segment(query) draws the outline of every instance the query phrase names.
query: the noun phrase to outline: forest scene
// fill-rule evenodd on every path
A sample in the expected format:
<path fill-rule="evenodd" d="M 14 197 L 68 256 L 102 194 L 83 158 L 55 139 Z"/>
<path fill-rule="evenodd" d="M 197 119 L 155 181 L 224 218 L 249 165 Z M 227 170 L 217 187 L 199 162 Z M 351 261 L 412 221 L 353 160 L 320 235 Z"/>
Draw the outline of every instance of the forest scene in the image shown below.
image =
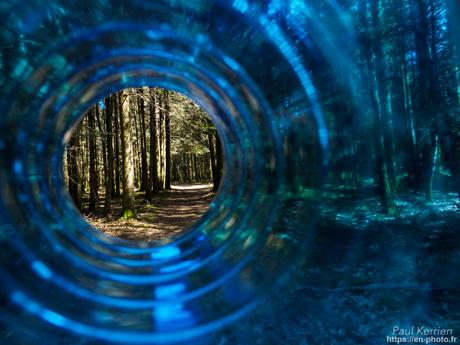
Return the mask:
<path fill-rule="evenodd" d="M 196 221 L 207 209 L 219 185 L 222 173 L 222 148 L 215 128 L 209 117 L 197 104 L 181 94 L 163 89 L 146 87 L 135 89 L 126 89 L 108 96 L 90 109 L 77 126 L 69 142 L 64 159 L 64 175 L 72 200 L 85 218 L 98 228 L 111 235 L 133 240 L 159 240 L 164 237 L 176 235 Z"/>
<path fill-rule="evenodd" d="M 254 328 L 260 336 L 260 343 L 270 343 L 273 339 L 288 344 L 315 344 L 370 344 L 369 335 L 392 331 L 386 325 L 402 323 L 440 324 L 460 332 L 459 295 L 458 257 L 460 212 L 460 78 L 458 42 L 445 0 L 382 0 L 378 1 L 346 0 L 339 3 L 349 16 L 356 44 L 345 47 L 350 60 L 342 60 L 333 55 L 307 58 L 324 109 L 330 142 L 330 153 L 323 186 L 316 197 L 319 215 L 314 232 L 314 241 L 308 252 L 309 258 L 299 265 L 289 286 L 278 292 L 278 303 L 265 305 L 249 319 L 248 325 L 222 336 L 215 342 L 246 344 L 252 342 Z M 311 5 L 321 18 L 328 18 L 328 31 L 338 42 L 342 39 L 339 25 L 326 1 L 318 1 Z M 312 194 L 306 189 L 300 199 L 305 200 Z M 284 315 L 283 322 L 276 326 L 279 314 Z"/>
<path fill-rule="evenodd" d="M 453 24 L 447 16 L 447 1 L 348 1 L 359 46 L 351 53 L 356 64 L 356 69 L 341 65 L 317 71 L 319 77 L 326 77 L 328 73 L 335 73 L 343 67 L 342 72 L 330 87 L 323 96 L 328 102 L 326 109 L 333 153 L 329 169 L 332 180 L 351 196 L 355 192 L 369 190 L 379 196 L 383 214 L 392 214 L 396 213 L 398 198 L 413 193 L 428 202 L 447 195 L 455 210 L 460 192 L 460 121 L 458 52 L 450 28 Z M 368 103 L 368 108 L 357 108 Z M 356 104 L 357 95 L 362 103 Z M 362 195 L 353 195 L 356 199 Z"/>
<path fill-rule="evenodd" d="M 389 344 L 394 327 L 447 328 L 460 340 L 460 0 L 289 0 L 135 1 L 60 1 L 50 13 L 40 12 L 41 2 L 33 0 L 41 17 L 29 22 L 18 10 L 8 13 L 0 51 L 0 108 L 6 116 L 0 118 L 0 262 L 1 300 L 6 326 L 0 316 L 0 343 L 54 345 L 147 344 L 151 335 L 160 344 L 277 345 L 324 345 Z M 140 86 L 118 90 L 87 109 L 68 137 L 77 106 L 86 107 L 90 98 L 118 89 L 114 86 Z M 121 242 L 102 236 L 95 236 L 87 222 L 108 235 L 138 242 Z M 174 241 L 204 215 L 208 215 L 193 234 Z M 171 86 L 171 90 L 142 85 L 139 81 Z M 63 157 L 57 154 L 60 143 L 68 143 Z M 50 37 L 56 37 L 56 45 L 46 45 Z"/>
<path fill-rule="evenodd" d="M 328 1 L 318 1 L 308 5 L 326 23 L 326 30 L 345 53 L 345 59 L 340 59 L 336 50 L 324 51 L 321 40 L 315 42 L 329 63 L 317 57 L 311 58 L 310 67 L 319 88 L 330 138 L 330 159 L 318 209 L 320 214 L 314 233 L 314 244 L 309 249 L 309 256 L 295 273 L 296 281 L 278 294 L 281 304 L 272 309 L 266 307 L 252 318 L 251 327 L 257 327 L 265 344 L 276 338 L 287 344 L 387 344 L 383 334 L 391 335 L 391 325 L 439 325 L 451 329 L 457 337 L 460 333 L 460 278 L 458 274 L 460 237 L 460 54 L 458 25 L 453 16 L 459 9 L 456 1 L 434 0 L 345 0 L 339 2 L 340 10 L 353 32 L 353 39 L 343 36 L 339 20 L 333 20 L 335 8 L 328 6 Z M 270 322 L 259 324 L 261 316 L 269 313 L 288 315 L 279 328 Z M 230 342 L 243 343 L 251 340 L 250 331 L 243 333 L 234 332 L 229 336 Z"/>

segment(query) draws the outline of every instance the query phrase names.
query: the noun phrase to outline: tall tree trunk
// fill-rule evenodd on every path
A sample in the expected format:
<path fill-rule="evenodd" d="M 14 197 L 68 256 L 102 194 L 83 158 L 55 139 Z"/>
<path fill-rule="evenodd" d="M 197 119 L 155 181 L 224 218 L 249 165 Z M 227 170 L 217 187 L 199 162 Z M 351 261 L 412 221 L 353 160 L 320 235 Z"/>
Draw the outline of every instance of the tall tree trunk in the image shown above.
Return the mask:
<path fill-rule="evenodd" d="M 185 153 L 183 159 L 184 157 L 184 180 L 187 184 L 188 183 L 190 182 L 188 161 L 188 157 L 187 153 Z"/>
<path fill-rule="evenodd" d="M 164 153 L 165 149 L 164 144 L 165 144 L 164 131 L 164 92 L 160 90 L 159 95 L 159 122 L 158 126 L 159 152 L 159 190 L 164 190 L 165 186 L 165 157 Z"/>
<path fill-rule="evenodd" d="M 388 90 L 388 85 L 386 75 L 386 63 L 383 51 L 383 42 L 381 34 L 381 30 L 382 26 L 379 14 L 379 4 L 382 3 L 376 0 L 371 3 L 372 20 L 374 29 L 374 33 L 372 49 L 374 54 L 374 64 L 378 111 L 379 116 L 378 123 L 379 121 L 380 134 L 382 142 L 382 152 L 385 162 L 383 163 L 385 171 L 384 174 L 388 182 L 388 197 L 390 197 L 396 184 L 396 174 L 394 165 L 394 140 L 393 131 L 390 124 L 392 122 L 388 113 L 388 104 L 387 100 Z"/>
<path fill-rule="evenodd" d="M 171 122 L 170 115 L 171 117 L 170 110 L 171 112 L 170 106 L 169 93 L 167 90 L 165 93 L 165 188 L 169 190 L 171 187 L 171 133 L 170 122 Z"/>
<path fill-rule="evenodd" d="M 448 133 L 440 136 L 440 143 L 442 147 L 443 155 L 448 156 L 444 159 L 446 164 L 451 172 L 455 190 L 460 198 L 460 136 L 458 135 L 460 126 L 460 119 L 454 116 L 449 116 L 449 114 L 444 114 L 444 128 L 449 128 Z M 449 35 L 451 42 L 460 42 L 460 7 L 457 0 L 448 0 L 448 21 Z M 460 94 L 460 87 L 459 83 L 460 77 L 460 44 L 456 44 L 452 43 L 452 52 L 453 60 L 457 67 L 456 70 L 456 78 L 453 91 L 457 90 L 454 103 L 458 109 Z"/>
<path fill-rule="evenodd" d="M 365 99 L 369 99 L 371 105 L 371 109 L 373 121 L 372 129 L 373 137 L 369 139 L 373 141 L 375 157 L 375 175 L 376 189 L 381 199 L 383 210 L 386 213 L 389 209 L 389 197 L 391 192 L 385 155 L 384 139 L 383 137 L 381 119 L 379 115 L 379 107 L 374 80 L 373 76 L 373 63 L 371 37 L 366 33 L 361 38 L 362 42 L 360 55 L 363 66 L 362 71 L 362 79 Z M 368 28 L 368 23 L 366 10 L 368 1 L 364 0 L 359 1 L 360 23 L 364 28 Z M 373 12 L 376 11 L 374 7 Z"/>
<path fill-rule="evenodd" d="M 134 166 L 135 180 L 135 184 L 142 192 L 142 188 L 141 184 L 142 180 L 141 176 L 142 172 L 141 165 L 141 140 L 138 140 L 141 138 L 138 123 L 138 116 L 139 112 L 138 109 L 139 105 L 137 92 L 136 94 L 135 92 L 131 98 L 130 108 L 133 109 L 133 117 L 132 115 L 133 126 L 135 133 L 135 137 L 133 138 Z"/>
<path fill-rule="evenodd" d="M 105 98 L 106 118 L 106 134 L 107 156 L 107 177 L 106 181 L 105 192 L 104 213 L 108 215 L 111 211 L 111 205 L 112 195 L 114 187 L 114 170 L 113 144 L 113 127 L 112 123 L 113 115 L 113 107 L 114 105 L 110 97 Z"/>
<path fill-rule="evenodd" d="M 417 189 L 426 193 L 428 199 L 431 194 L 431 190 L 434 168 L 437 141 L 439 116 L 438 112 L 440 108 L 442 98 L 436 77 L 438 68 L 434 37 L 430 35 L 429 26 L 434 24 L 429 21 L 427 6 L 426 2 L 422 0 L 416 0 L 416 8 L 418 12 L 417 21 L 415 28 L 415 44 L 418 69 L 418 91 L 416 107 L 419 116 L 418 123 L 419 133 L 420 137 L 419 141 L 419 156 L 417 161 L 419 166 L 416 176 Z M 435 20 L 432 12 L 431 22 Z"/>
<path fill-rule="evenodd" d="M 107 183 L 108 177 L 108 172 L 107 151 L 107 146 L 106 148 L 107 140 L 107 134 L 106 134 L 102 125 L 101 117 L 100 112 L 101 114 L 101 110 L 98 105 L 97 107 L 96 116 L 97 124 L 101 139 L 102 146 L 102 150 L 103 170 L 104 171 L 103 178 L 105 190 L 107 188 L 108 182 Z M 105 206 L 105 202 L 104 200 L 104 204 Z"/>
<path fill-rule="evenodd" d="M 95 119 L 97 110 L 97 106 L 92 108 L 89 112 L 88 117 L 88 127 L 89 149 L 89 154 L 90 186 L 90 191 L 88 211 L 94 213 L 98 199 L 98 180 L 96 163 L 97 157 L 96 135 L 95 132 Z"/>
<path fill-rule="evenodd" d="M 210 153 L 210 161 L 212 174 L 213 186 L 213 191 L 216 191 L 218 187 L 219 182 L 219 178 L 218 176 L 216 158 L 214 140 L 214 131 L 212 130 L 208 130 L 208 145 Z"/>
<path fill-rule="evenodd" d="M 130 98 L 129 91 L 121 91 L 119 94 L 120 116 L 121 141 L 122 153 L 122 176 L 123 192 L 122 215 L 126 219 L 134 217 L 136 216 L 135 207 L 135 193 L 134 156 L 131 133 L 130 128 L 131 128 L 130 109 Z"/>
<path fill-rule="evenodd" d="M 223 155 L 221 141 L 217 132 L 216 133 L 216 175 L 217 173 L 216 183 L 213 188 L 216 192 L 221 182 L 221 181 L 223 169 Z"/>
<path fill-rule="evenodd" d="M 199 182 L 199 173 L 198 164 L 197 159 L 198 161 L 196 154 L 192 154 L 192 163 L 193 179 L 194 183 Z"/>
<path fill-rule="evenodd" d="M 115 155 L 114 153 L 115 168 L 114 166 L 115 172 L 115 179 L 114 188 L 115 186 L 114 195 L 120 197 L 121 193 L 121 189 L 120 187 L 121 183 L 120 170 L 121 172 L 120 159 L 120 120 L 119 122 L 120 116 L 120 112 L 121 106 L 119 103 L 119 98 L 118 93 L 112 96 L 113 98 L 112 100 L 114 104 L 113 110 L 114 118 L 114 126 L 115 130 L 114 143 Z"/>
<path fill-rule="evenodd" d="M 79 136 L 82 127 L 81 122 L 75 130 L 74 134 L 70 139 L 67 150 L 67 163 L 69 186 L 69 193 L 77 209 L 81 210 L 82 208 L 80 189 L 80 178 L 78 166 L 78 153 L 80 142 Z"/>
<path fill-rule="evenodd" d="M 141 151 L 142 149 L 141 156 L 142 180 L 141 186 L 143 191 L 146 192 L 146 197 L 149 201 L 150 197 L 148 195 L 151 191 L 151 187 L 150 180 L 148 174 L 148 170 L 149 170 L 148 166 L 147 151 L 147 139 L 145 117 L 145 100 L 144 89 L 140 89 L 139 107 L 140 111 L 141 141 Z"/>
<path fill-rule="evenodd" d="M 81 150 L 80 161 L 80 166 L 81 168 L 79 172 L 80 172 L 80 194 L 82 197 L 85 193 L 87 189 L 87 180 L 86 175 L 87 177 L 87 168 L 89 163 L 87 157 L 88 150 L 85 148 L 87 148 L 87 136 L 83 135 L 83 130 L 80 130 L 80 138 L 79 136 L 80 143 L 80 147 L 85 149 Z M 81 128 L 87 128 L 88 119 L 86 115 L 82 120 L 81 124 Z"/>
<path fill-rule="evenodd" d="M 149 89 L 151 95 L 149 107 L 150 113 L 150 129 L 149 127 L 150 133 L 150 171 L 151 189 L 152 193 L 157 193 L 159 189 L 158 188 L 159 183 L 158 180 L 158 164 L 157 157 L 158 153 L 157 146 L 157 140 L 156 117 L 156 104 L 155 106 L 156 98 L 155 89 Z"/>

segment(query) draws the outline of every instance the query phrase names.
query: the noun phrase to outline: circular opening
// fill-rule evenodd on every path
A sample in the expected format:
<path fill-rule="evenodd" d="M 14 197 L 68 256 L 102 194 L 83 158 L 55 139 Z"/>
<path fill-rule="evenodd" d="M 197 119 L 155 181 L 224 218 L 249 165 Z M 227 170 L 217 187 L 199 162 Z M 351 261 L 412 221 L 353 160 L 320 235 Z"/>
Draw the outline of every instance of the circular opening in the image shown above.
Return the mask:
<path fill-rule="evenodd" d="M 223 155 L 221 141 L 212 120 L 198 104 L 180 93 L 160 88 L 145 87 L 139 88 L 129 88 L 113 93 L 91 106 L 75 127 L 64 154 L 64 176 L 67 188 L 76 207 L 90 223 L 108 235 L 130 240 L 167 242 L 168 238 L 173 238 L 192 226 L 207 210 L 219 186 L 223 172 Z"/>
<path fill-rule="evenodd" d="M 308 242 L 306 229 L 314 220 L 314 191 L 319 182 L 317 163 L 322 161 L 321 113 L 316 104 L 314 89 L 303 66 L 299 65 L 296 53 L 275 23 L 268 25 L 266 16 L 251 27 L 249 21 L 237 21 L 241 13 L 226 4 L 214 3 L 212 13 L 227 13 L 223 22 L 204 7 L 198 12 L 190 12 L 182 6 L 173 7 L 135 1 L 127 7 L 121 2 L 113 2 L 111 12 L 120 14 L 108 21 L 103 11 L 94 16 L 80 16 L 57 31 L 45 36 L 58 38 L 51 46 L 38 44 L 31 69 L 26 65 L 20 81 L 11 84 L 11 100 L 0 123 L 12 129 L 5 140 L 14 150 L 1 157 L 11 169 L 0 181 L 6 206 L 11 212 L 4 221 L 17 229 L 2 252 L 8 260 L 8 272 L 2 275 L 14 306 L 37 317 L 26 319 L 34 323 L 37 319 L 69 332 L 105 341 L 146 344 L 188 340 L 219 329 L 252 310 L 277 283 L 282 282 Z M 177 91 L 197 102 L 211 117 L 219 134 L 225 159 L 225 174 L 207 213 L 182 236 L 153 243 L 149 241 L 127 241 L 104 234 L 85 221 L 75 207 L 65 184 L 63 161 L 64 151 L 82 115 L 94 105 L 117 91 L 145 85 Z M 80 27 L 80 19 L 89 20 L 89 27 Z M 29 284 L 31 277 L 42 284 Z M 271 66 L 286 66 L 274 71 Z M 79 26 L 81 31 L 67 30 Z"/>

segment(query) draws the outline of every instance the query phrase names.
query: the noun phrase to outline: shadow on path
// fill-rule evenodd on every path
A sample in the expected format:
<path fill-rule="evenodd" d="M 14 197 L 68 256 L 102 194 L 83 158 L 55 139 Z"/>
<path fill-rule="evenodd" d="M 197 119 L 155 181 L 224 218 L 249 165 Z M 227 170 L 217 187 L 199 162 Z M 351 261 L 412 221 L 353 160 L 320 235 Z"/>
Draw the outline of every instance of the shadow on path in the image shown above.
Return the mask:
<path fill-rule="evenodd" d="M 155 195 L 150 203 L 143 200 L 141 193 L 137 197 L 137 218 L 128 220 L 109 217 L 101 217 L 90 215 L 85 217 L 88 221 L 101 230 L 109 235 L 126 239 L 146 241 L 161 240 L 178 234 L 198 220 L 207 210 L 214 196 L 213 191 L 211 193 L 212 185 L 208 184 L 201 184 L 199 185 L 173 185 L 171 190 L 164 191 Z M 113 206 L 113 214 L 118 214 L 121 206 L 118 200 Z"/>

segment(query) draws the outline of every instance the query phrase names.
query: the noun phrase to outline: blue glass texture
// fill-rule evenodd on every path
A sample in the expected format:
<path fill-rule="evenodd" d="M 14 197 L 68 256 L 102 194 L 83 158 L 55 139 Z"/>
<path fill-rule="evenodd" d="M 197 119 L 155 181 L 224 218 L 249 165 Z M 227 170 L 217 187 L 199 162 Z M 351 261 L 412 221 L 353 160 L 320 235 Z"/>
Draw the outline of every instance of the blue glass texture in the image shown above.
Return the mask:
<path fill-rule="evenodd" d="M 460 332 L 459 231 L 460 155 L 455 137 L 460 120 L 455 104 L 439 101 L 459 99 L 459 60 L 456 43 L 460 42 L 460 5 L 455 1 L 402 1 L 404 12 L 390 6 L 398 1 L 264 0 L 78 0 L 4 0 L 0 2 L 0 260 L 0 344 L 44 344 L 372 344 L 383 343 L 395 325 L 440 325 Z M 85 110 L 108 95 L 123 88 L 147 86 L 176 90 L 198 102 L 209 113 L 222 139 L 225 161 L 225 176 L 208 212 L 182 236 L 159 242 L 132 242 L 107 236 L 83 220 L 68 195 L 63 179 L 63 152 L 72 132 Z M 428 74 L 437 52 L 448 52 L 449 63 Z M 389 41 L 395 31 L 405 39 Z M 443 36 L 430 47 L 429 37 Z"/>

